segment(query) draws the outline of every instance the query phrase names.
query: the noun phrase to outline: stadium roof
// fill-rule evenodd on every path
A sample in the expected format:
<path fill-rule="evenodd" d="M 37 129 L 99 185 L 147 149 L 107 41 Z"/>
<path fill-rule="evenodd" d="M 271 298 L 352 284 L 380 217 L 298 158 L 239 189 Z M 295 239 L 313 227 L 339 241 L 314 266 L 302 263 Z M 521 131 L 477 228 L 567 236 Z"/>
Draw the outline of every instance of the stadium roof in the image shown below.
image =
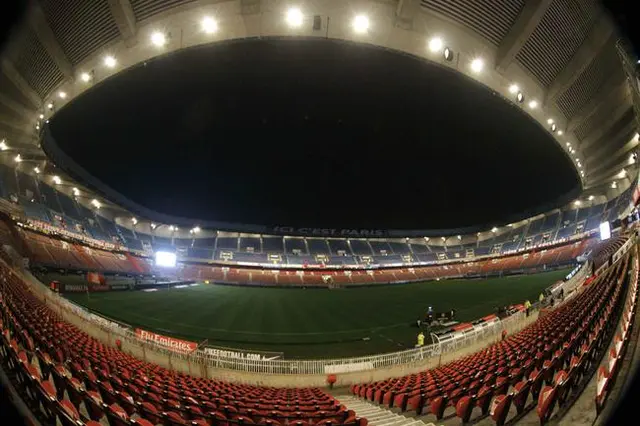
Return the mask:
<path fill-rule="evenodd" d="M 580 197 L 613 197 L 628 187 L 638 174 L 634 155 L 639 143 L 631 93 L 617 48 L 618 36 L 614 26 L 597 1 L 553 0 L 448 1 L 439 0 L 359 1 L 331 0 L 295 3 L 302 14 L 290 16 L 291 2 L 250 0 L 226 1 L 160 0 L 127 0 L 100 2 L 42 0 L 32 2 L 24 24 L 15 33 L 2 56 L 0 74 L 0 135 L 5 139 L 12 157 L 19 153 L 22 159 L 35 163 L 43 175 L 63 175 L 47 159 L 40 146 L 40 131 L 65 105 L 91 88 L 119 73 L 155 57 L 182 49 L 231 39 L 300 36 L 317 37 L 366 43 L 409 54 L 458 72 L 493 90 L 544 128 L 571 160 L 576 171 L 582 177 Z M 451 48 L 453 60 L 447 61 L 442 53 L 445 48 Z M 524 94 L 525 102 L 517 103 L 518 92 Z"/>

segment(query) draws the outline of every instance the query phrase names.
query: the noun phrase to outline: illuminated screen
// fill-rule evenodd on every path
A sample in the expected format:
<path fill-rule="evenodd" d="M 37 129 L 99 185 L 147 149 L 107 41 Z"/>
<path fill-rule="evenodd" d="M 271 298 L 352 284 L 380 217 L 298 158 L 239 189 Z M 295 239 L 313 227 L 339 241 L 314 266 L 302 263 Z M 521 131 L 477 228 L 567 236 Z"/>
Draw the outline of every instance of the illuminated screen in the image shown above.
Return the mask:
<path fill-rule="evenodd" d="M 168 267 L 176 267 L 176 253 L 159 251 L 155 253 L 155 263 L 157 266 Z"/>
<path fill-rule="evenodd" d="M 610 230 L 610 225 L 608 221 L 600 224 L 600 239 L 603 241 L 610 238 L 611 235 Z"/>

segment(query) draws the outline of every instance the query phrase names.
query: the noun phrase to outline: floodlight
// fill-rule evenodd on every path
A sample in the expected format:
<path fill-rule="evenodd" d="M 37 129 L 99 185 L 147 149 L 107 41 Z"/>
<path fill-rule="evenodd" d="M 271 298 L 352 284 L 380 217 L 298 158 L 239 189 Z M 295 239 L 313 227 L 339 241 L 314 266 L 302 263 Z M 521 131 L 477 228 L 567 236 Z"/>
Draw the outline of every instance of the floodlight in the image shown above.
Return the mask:
<path fill-rule="evenodd" d="M 556 132 L 557 128 L 557 126 L 554 122 L 552 125 L 551 123 L 551 130 L 552 132 Z"/>
<path fill-rule="evenodd" d="M 61 184 L 62 181 L 61 181 L 60 177 L 56 175 L 52 177 L 53 182 L 57 185 Z"/>
<path fill-rule="evenodd" d="M 439 52 L 441 51 L 443 47 L 443 43 L 442 39 L 438 37 L 434 37 L 429 41 L 428 46 L 430 51 L 434 53 Z"/>
<path fill-rule="evenodd" d="M 517 84 L 511 84 L 509 87 L 509 91 L 511 94 L 515 94 L 519 92 L 519 88 Z"/>
<path fill-rule="evenodd" d="M 461 235 L 458 235 L 457 238 L 459 240 L 461 240 Z"/>
<path fill-rule="evenodd" d="M 624 178 L 626 175 L 626 171 L 627 170 L 623 169 L 619 172 L 618 176 L 621 178 Z"/>
<path fill-rule="evenodd" d="M 165 35 L 161 32 L 157 31 L 151 34 L 151 41 L 154 45 L 158 47 L 162 47 L 166 44 L 167 40 Z"/>
<path fill-rule="evenodd" d="M 550 125 L 554 123 L 554 120 L 551 118 L 550 117 L 547 121 L 548 124 Z"/>
<path fill-rule="evenodd" d="M 611 185 L 612 190 L 613 189 L 616 189 L 617 187 L 617 182 L 615 181 L 613 181 Z"/>
<path fill-rule="evenodd" d="M 82 74 L 81 72 L 80 78 L 82 81 L 86 83 L 90 81 L 91 79 L 91 75 L 89 73 L 85 72 L 83 72 Z"/>
<path fill-rule="evenodd" d="M 201 230 L 199 226 L 194 227 L 192 230 L 195 234 L 196 233 L 200 232 L 200 230 Z"/>
<path fill-rule="evenodd" d="M 593 201 L 595 197 L 593 196 L 595 195 L 590 195 L 588 198 L 589 201 Z"/>
<path fill-rule="evenodd" d="M 563 135 L 563 131 L 562 130 L 558 130 L 557 134 L 560 136 Z"/>
<path fill-rule="evenodd" d="M 40 167 L 34 167 L 34 169 L 33 169 L 36 174 L 39 174 L 41 172 L 39 168 Z"/>
<path fill-rule="evenodd" d="M 498 229 L 497 227 L 493 227 L 491 230 L 491 232 L 495 233 L 496 231 L 497 233 Z"/>
<path fill-rule="evenodd" d="M 112 56 L 111 55 L 107 55 L 104 59 L 104 63 L 107 67 L 111 68 L 115 67 L 117 63 L 116 59 Z"/>
<path fill-rule="evenodd" d="M 472 70 L 473 71 L 477 73 L 481 72 L 484 66 L 484 61 L 480 58 L 477 58 L 473 59 L 470 65 Z"/>
<path fill-rule="evenodd" d="M 446 61 L 452 61 L 454 56 L 454 52 L 448 47 L 445 47 L 443 51 L 443 56 Z"/>
<path fill-rule="evenodd" d="M 446 237 L 442 236 L 444 237 L 441 237 L 441 240 L 444 241 L 446 240 Z"/>
<path fill-rule="evenodd" d="M 152 230 L 156 229 L 157 225 L 155 223 L 151 223 L 150 226 Z"/>
<path fill-rule="evenodd" d="M 607 221 L 601 223 L 599 228 L 600 230 L 600 239 L 603 241 L 609 239 L 611 236 L 610 223 Z"/>
<path fill-rule="evenodd" d="M 40 119 L 44 119 L 44 114 L 41 113 L 39 116 Z"/>
<path fill-rule="evenodd" d="M 54 108 L 54 104 L 50 102 L 50 103 L 47 104 L 47 108 L 50 110 L 52 110 Z"/>
<path fill-rule="evenodd" d="M 574 203 L 574 205 L 579 206 L 581 205 L 581 201 L 579 200 L 575 200 Z"/>
<path fill-rule="evenodd" d="M 428 241 L 431 239 L 429 237 L 425 237 L 425 241 L 429 242 Z"/>
<path fill-rule="evenodd" d="M 155 253 L 155 263 L 157 266 L 168 267 L 176 267 L 176 254 L 172 252 L 159 251 Z"/>
<path fill-rule="evenodd" d="M 91 202 L 95 207 L 99 209 L 101 207 L 101 203 L 96 199 L 93 199 Z"/>
<path fill-rule="evenodd" d="M 368 17 L 364 15 L 358 15 L 353 19 L 353 23 L 352 23 L 354 31 L 357 33 L 364 33 L 368 31 L 370 23 Z"/>
<path fill-rule="evenodd" d="M 286 20 L 289 26 L 292 27 L 299 27 L 302 25 L 304 17 L 300 9 L 293 7 L 295 8 L 290 8 L 287 12 L 286 16 Z"/>
<path fill-rule="evenodd" d="M 75 196 L 79 196 L 80 192 L 78 188 L 74 187 L 72 190 L 72 191 L 74 195 Z"/>
<path fill-rule="evenodd" d="M 538 105 L 538 102 L 535 100 L 531 100 L 528 105 L 530 109 L 536 109 Z"/>
<path fill-rule="evenodd" d="M 9 149 L 8 144 L 7 146 L 6 141 L 4 138 L 1 142 L 0 140 L 0 151 L 4 151 L 8 149 Z"/>
<path fill-rule="evenodd" d="M 516 96 L 516 99 L 518 103 L 523 103 L 525 99 L 525 97 L 523 93 L 522 92 L 518 92 Z"/>
<path fill-rule="evenodd" d="M 17 164 L 18 163 L 22 162 L 22 159 L 20 154 L 19 154 L 15 156 L 14 160 Z"/>
<path fill-rule="evenodd" d="M 204 17 L 202 20 L 201 25 L 202 31 L 208 34 L 212 34 L 216 32 L 217 32 L 218 28 L 217 22 L 212 18 L 208 17 Z"/>
<path fill-rule="evenodd" d="M 62 91 L 61 90 L 58 94 L 58 95 L 61 99 L 65 99 L 67 96 L 66 92 Z"/>
<path fill-rule="evenodd" d="M 134 217 L 133 216 L 131 220 L 134 225 L 136 225 L 138 222 L 138 220 Z"/>

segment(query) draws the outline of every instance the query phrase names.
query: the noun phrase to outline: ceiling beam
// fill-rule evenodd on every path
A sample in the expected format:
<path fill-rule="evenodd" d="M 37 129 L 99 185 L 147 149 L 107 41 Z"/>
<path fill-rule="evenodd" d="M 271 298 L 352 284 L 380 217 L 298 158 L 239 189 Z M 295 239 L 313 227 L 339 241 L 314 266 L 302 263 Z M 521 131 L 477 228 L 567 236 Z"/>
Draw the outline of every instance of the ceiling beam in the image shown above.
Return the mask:
<path fill-rule="evenodd" d="M 626 94 L 628 94 L 629 90 L 628 84 L 621 73 L 617 74 L 620 78 L 609 78 L 591 98 L 588 103 L 583 106 L 569 121 L 567 131 L 572 132 L 577 128 L 586 120 L 594 114 L 601 105 L 605 105 L 615 103 Z"/>
<path fill-rule="evenodd" d="M 626 152 L 619 153 L 614 156 L 611 156 L 612 160 L 608 162 L 606 167 L 602 167 L 598 169 L 599 171 L 594 170 L 590 172 L 591 178 L 592 178 L 611 173 L 618 173 L 621 168 L 628 167 L 635 163 L 630 163 L 630 158 L 629 151 L 633 150 L 639 144 L 636 142 L 629 147 Z"/>
<path fill-rule="evenodd" d="M 31 134 L 30 129 L 31 124 L 28 122 L 23 122 L 17 121 L 14 117 L 10 117 L 0 113 L 0 123 L 6 127 L 27 135 Z"/>
<path fill-rule="evenodd" d="M 33 2 L 29 16 L 28 22 L 30 27 L 35 33 L 41 43 L 49 55 L 56 64 L 66 79 L 73 77 L 73 67 L 56 38 L 47 21 L 43 10 L 37 2 Z"/>
<path fill-rule="evenodd" d="M 505 37 L 498 48 L 496 58 L 496 67 L 498 71 L 503 73 L 509 66 L 535 29 L 551 4 L 553 0 L 531 0 L 526 2 L 518 17 Z"/>
<path fill-rule="evenodd" d="M 29 109 L 20 103 L 15 101 L 9 97 L 2 93 L 0 93 L 0 104 L 5 106 L 22 117 L 28 120 L 32 119 L 37 114 L 36 110 Z"/>
<path fill-rule="evenodd" d="M 37 108 L 42 107 L 42 100 L 15 68 L 15 65 L 5 58 L 2 58 L 0 65 L 1 70 L 19 91 Z"/>
<path fill-rule="evenodd" d="M 414 18 L 417 14 L 420 9 L 420 0 L 399 0 L 396 9 L 396 15 L 397 25 L 402 28 L 409 30 L 413 29 Z"/>
<path fill-rule="evenodd" d="M 136 19 L 131 5 L 130 0 L 107 0 L 110 8 L 111 14 L 115 21 L 119 31 L 125 43 L 134 39 L 137 31 Z"/>
<path fill-rule="evenodd" d="M 241 10 L 241 15 L 248 15 L 259 14 L 261 10 L 261 0 L 240 0 Z"/>
<path fill-rule="evenodd" d="M 620 176 L 621 169 L 624 169 L 634 167 L 634 165 L 629 165 L 628 162 L 622 161 L 615 165 L 616 167 L 594 176 L 589 177 L 589 183 L 593 185 L 593 184 L 606 183 L 611 182 L 617 180 L 625 179 L 629 177 L 631 172 L 627 170 L 624 176 Z"/>
<path fill-rule="evenodd" d="M 606 120 L 600 123 L 580 145 L 579 147 L 581 154 L 594 143 L 601 139 L 611 127 L 623 117 L 632 107 L 630 98 L 627 96 L 624 101 L 619 103 L 607 116 Z"/>
<path fill-rule="evenodd" d="M 608 154 L 606 159 L 600 160 L 603 155 L 608 153 L 609 144 L 603 144 L 597 151 L 590 155 L 585 160 L 585 164 L 592 167 L 589 168 L 590 171 L 599 169 L 614 157 L 633 148 L 636 145 L 632 145 L 635 139 L 634 135 L 636 128 L 635 120 L 632 120 L 628 123 L 613 136 L 609 139 L 613 141 L 624 140 L 628 141 L 621 147 L 612 154 Z"/>
<path fill-rule="evenodd" d="M 545 104 L 549 105 L 554 103 L 557 97 L 563 93 L 574 83 L 597 56 L 609 45 L 615 43 L 615 39 L 613 35 L 613 26 L 603 14 L 594 25 L 586 38 L 578 50 L 564 68 L 556 77 L 547 91 Z"/>

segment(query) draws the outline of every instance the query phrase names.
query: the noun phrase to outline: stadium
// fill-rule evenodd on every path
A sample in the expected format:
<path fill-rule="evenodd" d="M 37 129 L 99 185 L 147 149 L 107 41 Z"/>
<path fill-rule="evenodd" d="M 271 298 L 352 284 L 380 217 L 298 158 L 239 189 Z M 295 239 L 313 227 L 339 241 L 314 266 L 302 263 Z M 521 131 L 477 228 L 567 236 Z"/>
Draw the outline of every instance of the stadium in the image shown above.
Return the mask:
<path fill-rule="evenodd" d="M 640 87 L 636 54 L 607 10 L 597 0 L 95 0 L 32 0 L 18 14 L 0 54 L 0 402 L 18 415 L 14 424 L 96 426 L 160 425 L 367 426 L 609 424 L 638 366 L 638 205 L 640 194 L 638 162 Z"/>

